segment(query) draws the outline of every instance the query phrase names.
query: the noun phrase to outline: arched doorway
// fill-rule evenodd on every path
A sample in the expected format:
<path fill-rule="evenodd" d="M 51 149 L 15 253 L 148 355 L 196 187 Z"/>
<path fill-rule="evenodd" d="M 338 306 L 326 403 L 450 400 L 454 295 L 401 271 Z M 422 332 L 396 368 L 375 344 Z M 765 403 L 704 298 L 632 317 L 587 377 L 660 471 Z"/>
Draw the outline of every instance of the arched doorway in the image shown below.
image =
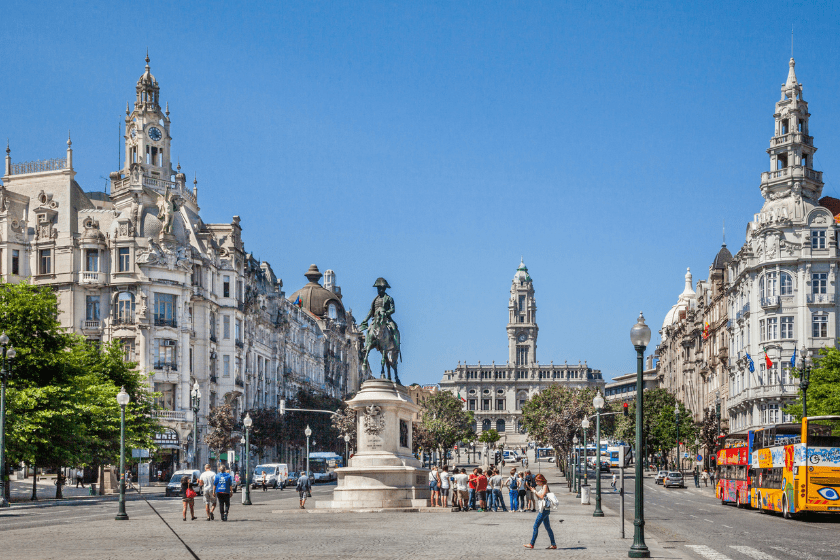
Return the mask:
<path fill-rule="evenodd" d="M 496 431 L 500 433 L 501 434 L 505 432 L 506 424 L 505 425 L 505 420 L 499 418 L 496 422 Z"/>

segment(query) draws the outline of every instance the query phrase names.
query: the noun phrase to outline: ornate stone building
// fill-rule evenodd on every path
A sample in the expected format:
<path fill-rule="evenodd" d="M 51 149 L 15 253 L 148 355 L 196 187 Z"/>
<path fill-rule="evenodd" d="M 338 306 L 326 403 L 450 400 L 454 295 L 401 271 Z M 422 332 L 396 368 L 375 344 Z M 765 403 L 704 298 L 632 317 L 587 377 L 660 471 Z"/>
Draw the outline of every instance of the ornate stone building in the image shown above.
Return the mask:
<path fill-rule="evenodd" d="M 110 193 L 85 193 L 74 178 L 72 143 L 68 140 L 66 158 L 13 164 L 8 146 L 0 195 L 0 273 L 6 282 L 28 281 L 52 286 L 58 296 L 61 325 L 98 342 L 121 341 L 126 361 L 136 361 L 161 399 L 158 416 L 163 427 L 151 471 L 178 468 L 191 459 L 193 415 L 189 392 L 197 381 L 203 395 L 199 412 L 199 460 L 204 461 L 211 455 L 202 442 L 208 408 L 228 401 L 238 413 L 256 407 L 276 407 L 280 398 L 294 395 L 299 387 L 340 397 L 359 388 L 360 372 L 352 314 L 345 313 L 338 288 L 333 286 L 335 301 L 322 310 L 316 305 L 296 306 L 284 296 L 282 284 L 269 263 L 257 259 L 245 250 L 239 216 L 234 216 L 230 223 L 208 224 L 200 216 L 198 182 L 189 186 L 180 165 L 172 169 L 170 108 L 161 109 L 159 84 L 150 71 L 148 56 L 144 73 L 137 82 L 134 105 L 127 105 L 124 123 L 125 158 L 122 169 L 110 174 Z"/>
<path fill-rule="evenodd" d="M 810 131 L 810 114 L 791 58 L 788 76 L 774 110 L 774 132 L 769 146 L 770 170 L 761 174 L 760 191 L 765 203 L 747 226 L 745 242 L 728 265 L 730 284 L 728 293 L 730 346 L 729 397 L 727 404 L 732 430 L 742 432 L 750 428 L 785 421 L 783 408 L 797 398 L 798 385 L 790 374 L 790 361 L 795 349 L 805 348 L 816 354 L 820 348 L 835 344 L 837 329 L 837 227 L 832 211 L 821 205 L 822 173 L 813 169 L 815 148 Z M 772 363 L 771 368 L 765 364 L 765 350 Z"/>
<path fill-rule="evenodd" d="M 512 281 L 509 302 L 509 321 L 507 325 L 508 349 L 508 362 L 504 364 L 475 365 L 459 364 L 455 369 L 446 371 L 439 387 L 462 397 L 466 409 L 475 412 L 477 432 L 495 428 L 500 434 L 504 445 L 524 445 L 527 441 L 527 436 L 520 427 L 521 408 L 528 398 L 551 384 L 560 384 L 571 387 L 599 387 L 603 392 L 604 384 L 600 370 L 591 369 L 585 362 L 574 364 L 540 364 L 536 359 L 538 327 L 536 317 L 537 310 L 533 282 L 525 265 L 521 262 Z"/>

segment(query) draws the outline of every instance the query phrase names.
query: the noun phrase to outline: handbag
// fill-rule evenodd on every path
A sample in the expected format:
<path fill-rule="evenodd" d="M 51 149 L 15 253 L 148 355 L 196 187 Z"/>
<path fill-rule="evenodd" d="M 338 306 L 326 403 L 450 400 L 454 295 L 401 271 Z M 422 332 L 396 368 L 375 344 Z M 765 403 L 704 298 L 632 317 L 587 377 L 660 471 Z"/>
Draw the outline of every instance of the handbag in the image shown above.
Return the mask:
<path fill-rule="evenodd" d="M 311 490 L 307 489 L 307 497 L 312 497 Z"/>
<path fill-rule="evenodd" d="M 558 510 L 559 506 L 559 500 L 553 492 L 549 492 L 546 496 L 546 504 L 550 509 L 554 511 Z"/>
<path fill-rule="evenodd" d="M 185 492 L 185 497 L 189 499 L 195 498 L 197 495 L 195 491 L 188 487 Z"/>

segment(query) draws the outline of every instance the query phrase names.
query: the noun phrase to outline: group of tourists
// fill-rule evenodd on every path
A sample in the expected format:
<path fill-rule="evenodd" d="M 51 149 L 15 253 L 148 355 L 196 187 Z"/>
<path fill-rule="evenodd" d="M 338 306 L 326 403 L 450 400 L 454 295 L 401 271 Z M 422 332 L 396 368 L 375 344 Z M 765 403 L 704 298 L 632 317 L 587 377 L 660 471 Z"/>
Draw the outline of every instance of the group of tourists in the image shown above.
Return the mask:
<path fill-rule="evenodd" d="M 212 471 L 210 465 L 206 464 L 197 482 L 193 482 L 190 476 L 184 476 L 181 480 L 181 493 L 183 505 L 183 521 L 187 520 L 186 513 L 189 508 L 192 520 L 197 519 L 194 512 L 194 500 L 200 492 L 205 508 L 206 520 L 211 521 L 215 519 L 215 510 L 218 503 L 220 509 L 221 521 L 227 521 L 230 505 L 230 500 L 233 483 L 233 479 L 225 466 L 221 466 L 218 474 Z M 197 486 L 198 492 L 193 488 Z"/>

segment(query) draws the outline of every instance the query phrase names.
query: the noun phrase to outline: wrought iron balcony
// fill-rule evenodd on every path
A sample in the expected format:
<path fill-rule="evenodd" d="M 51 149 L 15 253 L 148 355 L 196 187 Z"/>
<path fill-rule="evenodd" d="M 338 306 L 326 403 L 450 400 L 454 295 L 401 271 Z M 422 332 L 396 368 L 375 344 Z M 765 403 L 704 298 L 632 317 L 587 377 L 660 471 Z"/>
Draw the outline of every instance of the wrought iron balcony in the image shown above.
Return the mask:
<path fill-rule="evenodd" d="M 154 369 L 161 370 L 168 369 L 172 371 L 176 371 L 178 370 L 177 366 L 177 362 L 160 360 L 159 361 L 155 361 L 154 365 Z"/>
<path fill-rule="evenodd" d="M 153 418 L 157 418 L 167 420 L 186 421 L 187 417 L 187 411 L 173 410 L 154 410 L 151 415 Z"/>
<path fill-rule="evenodd" d="M 809 294 L 807 297 L 807 304 L 828 305 L 833 305 L 835 302 L 835 294 Z"/>
<path fill-rule="evenodd" d="M 154 315 L 154 325 L 156 326 L 177 327 L 177 320 L 173 317 L 166 317 L 159 315 Z"/>
<path fill-rule="evenodd" d="M 775 308 L 779 307 L 780 303 L 780 296 L 770 296 L 761 298 L 761 306 L 764 308 Z"/>

